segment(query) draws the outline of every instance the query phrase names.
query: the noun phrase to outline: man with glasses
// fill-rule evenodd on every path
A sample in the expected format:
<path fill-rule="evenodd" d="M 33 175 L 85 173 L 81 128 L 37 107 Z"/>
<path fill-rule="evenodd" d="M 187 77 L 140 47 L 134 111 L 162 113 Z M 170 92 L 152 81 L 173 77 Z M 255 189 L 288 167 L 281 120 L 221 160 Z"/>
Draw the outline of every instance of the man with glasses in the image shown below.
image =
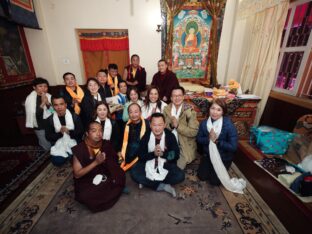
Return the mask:
<path fill-rule="evenodd" d="M 171 103 L 164 108 L 164 114 L 166 122 L 166 126 L 175 136 L 179 145 L 180 149 L 180 157 L 177 163 L 179 168 L 184 169 L 186 165 L 190 163 L 195 159 L 196 153 L 196 137 L 199 127 L 199 123 L 196 116 L 196 112 L 192 108 L 184 102 L 184 97 L 185 91 L 183 87 L 179 86 L 173 88 L 171 94 Z"/>

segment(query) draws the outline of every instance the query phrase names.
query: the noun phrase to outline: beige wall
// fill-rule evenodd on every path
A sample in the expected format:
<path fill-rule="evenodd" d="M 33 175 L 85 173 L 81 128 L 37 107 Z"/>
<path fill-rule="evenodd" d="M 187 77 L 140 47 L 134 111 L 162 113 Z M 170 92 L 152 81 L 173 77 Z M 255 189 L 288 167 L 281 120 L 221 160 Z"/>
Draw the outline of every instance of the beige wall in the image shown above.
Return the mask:
<path fill-rule="evenodd" d="M 141 64 L 147 69 L 147 82 L 150 83 L 153 75 L 157 70 L 157 62 L 161 56 L 161 34 L 156 32 L 156 26 L 160 20 L 160 5 L 159 0 L 49 0 L 34 0 L 36 11 L 40 26 L 42 30 L 25 29 L 25 31 L 36 73 L 37 76 L 41 76 L 47 78 L 52 85 L 63 84 L 62 74 L 68 71 L 73 72 L 76 76 L 79 84 L 84 83 L 84 74 L 82 61 L 80 61 L 79 44 L 75 34 L 75 29 L 80 28 L 91 28 L 129 29 L 130 54 L 136 53 L 140 55 L 141 59 Z M 236 0 L 228 1 L 226 9 L 222 34 L 220 45 L 218 67 L 218 78 L 221 84 L 225 78 L 225 74 L 228 64 L 228 54 L 230 49 L 235 5 Z"/>

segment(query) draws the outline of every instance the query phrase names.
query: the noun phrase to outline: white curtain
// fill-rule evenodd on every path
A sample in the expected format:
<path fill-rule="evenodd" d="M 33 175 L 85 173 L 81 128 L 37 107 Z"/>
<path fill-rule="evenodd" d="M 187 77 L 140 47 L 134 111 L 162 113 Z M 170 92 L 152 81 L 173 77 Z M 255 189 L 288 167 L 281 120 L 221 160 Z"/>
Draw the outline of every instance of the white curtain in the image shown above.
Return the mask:
<path fill-rule="evenodd" d="M 266 9 L 271 8 L 283 2 L 285 2 L 285 0 L 241 0 L 239 3 L 237 16 L 239 20 L 240 19 L 243 19 L 253 15 L 262 11 Z"/>
<path fill-rule="evenodd" d="M 261 97 L 261 101 L 259 104 L 255 124 L 257 125 L 263 112 L 265 106 L 274 81 L 278 58 L 282 33 L 287 14 L 289 3 L 288 1 L 280 1 L 279 4 L 261 11 L 253 15 L 251 15 L 246 19 L 249 26 L 251 26 L 251 33 L 246 36 L 248 43 L 245 43 L 248 45 L 246 55 L 244 62 L 240 79 L 241 86 L 244 91 L 248 89 L 252 93 Z"/>

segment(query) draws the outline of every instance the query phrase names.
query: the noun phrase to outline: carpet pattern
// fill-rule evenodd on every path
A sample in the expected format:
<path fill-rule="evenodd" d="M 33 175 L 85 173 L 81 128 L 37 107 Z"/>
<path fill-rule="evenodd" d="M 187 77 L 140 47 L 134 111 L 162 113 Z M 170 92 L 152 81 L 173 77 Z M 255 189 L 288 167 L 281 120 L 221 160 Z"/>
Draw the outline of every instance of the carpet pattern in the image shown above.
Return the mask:
<path fill-rule="evenodd" d="M 21 146 L 17 147 L 0 147 L 0 208 L 6 200 L 8 198 L 16 191 L 22 186 L 25 185 L 26 180 L 36 172 L 49 158 L 49 153 L 36 146 Z"/>
<path fill-rule="evenodd" d="M 70 167 L 58 168 L 49 165 L 25 193 L 21 195 L 5 214 L 0 214 L 0 233 L 112 233 L 207 233 L 288 233 L 249 183 L 244 195 L 232 194 L 221 187 L 213 187 L 204 182 L 199 181 L 196 175 L 197 162 L 186 168 L 186 181 L 176 186 L 177 194 L 177 199 L 164 192 L 156 192 L 146 188 L 141 189 L 127 176 L 127 185 L 130 191 L 130 195 L 124 194 L 113 208 L 107 211 L 94 214 L 89 211 L 82 205 L 74 200 L 74 192 L 73 181 Z M 234 164 L 229 172 L 233 176 L 242 176 Z"/>

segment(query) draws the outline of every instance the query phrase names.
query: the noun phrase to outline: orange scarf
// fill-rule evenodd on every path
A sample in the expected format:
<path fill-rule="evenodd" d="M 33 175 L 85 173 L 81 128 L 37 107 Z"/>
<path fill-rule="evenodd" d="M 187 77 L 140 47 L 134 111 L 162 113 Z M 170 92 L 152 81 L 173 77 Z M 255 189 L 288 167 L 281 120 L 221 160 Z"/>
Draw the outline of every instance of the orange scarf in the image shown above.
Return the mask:
<path fill-rule="evenodd" d="M 103 142 L 102 140 L 94 144 L 94 142 L 91 142 L 88 138 L 87 136 L 84 141 L 88 149 L 89 155 L 93 157 L 94 158 L 100 153 L 101 153 L 102 144 Z"/>
<path fill-rule="evenodd" d="M 75 99 L 79 102 L 77 103 L 75 103 L 74 108 L 75 113 L 78 115 L 79 115 L 81 110 L 79 105 L 78 103 L 82 103 L 81 102 L 84 96 L 84 93 L 82 89 L 77 85 L 76 87 L 77 93 L 74 92 L 71 88 L 66 86 L 66 89 L 67 91 L 73 99 Z"/>
<path fill-rule="evenodd" d="M 137 157 L 131 162 L 127 164 L 126 164 L 125 160 L 127 145 L 128 145 L 129 129 L 129 124 L 133 121 L 129 120 L 126 125 L 124 133 L 123 142 L 121 153 L 122 161 L 121 165 L 120 165 L 123 170 L 126 171 L 132 167 L 138 160 L 138 157 Z M 145 121 L 143 117 L 141 117 L 142 124 L 140 132 L 140 139 L 142 138 L 146 131 L 146 126 Z"/>
<path fill-rule="evenodd" d="M 119 93 L 118 82 L 118 78 L 116 75 L 114 78 L 114 82 L 113 79 L 108 73 L 108 85 L 112 86 L 110 85 L 114 84 L 114 91 L 113 95 L 117 95 Z"/>

